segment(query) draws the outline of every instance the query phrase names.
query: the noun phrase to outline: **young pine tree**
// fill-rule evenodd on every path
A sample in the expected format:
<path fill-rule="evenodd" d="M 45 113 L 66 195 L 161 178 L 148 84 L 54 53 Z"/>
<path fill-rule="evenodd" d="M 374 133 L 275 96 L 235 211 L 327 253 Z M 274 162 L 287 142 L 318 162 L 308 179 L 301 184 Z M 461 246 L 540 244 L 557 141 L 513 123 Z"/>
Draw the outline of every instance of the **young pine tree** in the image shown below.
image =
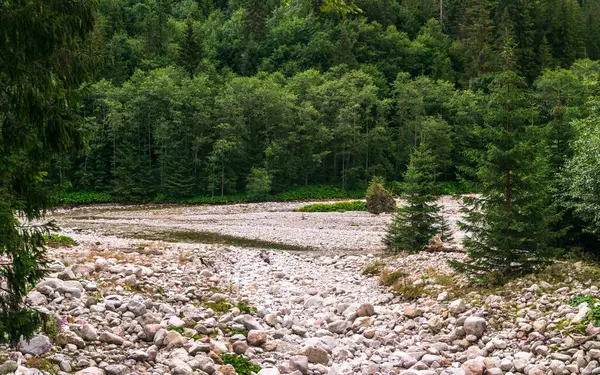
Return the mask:
<path fill-rule="evenodd" d="M 468 274 L 470 278 L 497 282 L 499 277 L 503 278 L 532 272 L 547 264 L 553 256 L 553 251 L 549 245 L 551 234 L 549 224 L 554 215 L 549 200 L 548 152 L 540 136 L 540 129 L 530 124 L 533 115 L 525 89 L 524 79 L 512 71 L 514 57 L 510 38 L 503 49 L 504 71 L 497 76 L 490 86 L 490 93 L 481 136 L 488 143 L 478 161 L 478 176 L 483 190 L 479 197 L 465 199 L 465 222 L 461 225 L 468 234 L 463 242 L 471 261 L 467 263 L 461 262 L 450 262 L 453 267 Z"/>
<path fill-rule="evenodd" d="M 415 252 L 422 250 L 433 236 L 438 233 L 440 207 L 435 203 L 437 198 L 433 195 L 436 176 L 436 165 L 434 155 L 425 143 L 421 143 L 421 145 L 413 151 L 408 168 L 404 176 L 405 187 L 403 193 L 403 197 L 406 201 L 406 205 L 398 210 L 392 222 L 384 239 L 385 245 L 394 252 L 406 251 Z"/>

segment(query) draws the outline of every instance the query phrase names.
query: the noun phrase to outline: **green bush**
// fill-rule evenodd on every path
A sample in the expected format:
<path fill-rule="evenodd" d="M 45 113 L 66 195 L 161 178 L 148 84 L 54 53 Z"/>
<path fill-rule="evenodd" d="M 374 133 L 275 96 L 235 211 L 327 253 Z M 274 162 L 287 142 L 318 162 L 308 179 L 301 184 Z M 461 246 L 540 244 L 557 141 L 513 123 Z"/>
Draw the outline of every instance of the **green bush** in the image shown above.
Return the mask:
<path fill-rule="evenodd" d="M 233 354 L 222 354 L 221 357 L 225 365 L 231 365 L 236 371 L 238 375 L 250 375 L 252 372 L 257 373 L 261 370 L 261 367 L 251 362 L 242 356 Z"/>
<path fill-rule="evenodd" d="M 339 202 L 328 204 L 315 204 L 307 205 L 295 211 L 302 212 L 335 212 L 358 211 L 367 211 L 366 206 L 364 202 L 360 201 L 347 201 L 343 202 Z"/>
<path fill-rule="evenodd" d="M 78 244 L 75 240 L 68 236 L 60 235 L 56 234 L 52 234 L 49 236 L 44 236 L 45 244 L 50 247 L 54 248 L 65 247 L 77 246 Z"/>
<path fill-rule="evenodd" d="M 371 182 L 366 192 L 365 199 L 366 197 L 366 207 L 369 212 L 374 214 L 387 213 L 392 213 L 396 211 L 396 204 L 394 199 L 390 193 L 385 189 L 383 177 L 374 177 Z"/>
<path fill-rule="evenodd" d="M 271 177 L 266 169 L 262 168 L 252 168 L 251 172 L 247 179 L 246 191 L 249 197 L 257 200 L 264 199 L 268 195 L 271 190 Z"/>

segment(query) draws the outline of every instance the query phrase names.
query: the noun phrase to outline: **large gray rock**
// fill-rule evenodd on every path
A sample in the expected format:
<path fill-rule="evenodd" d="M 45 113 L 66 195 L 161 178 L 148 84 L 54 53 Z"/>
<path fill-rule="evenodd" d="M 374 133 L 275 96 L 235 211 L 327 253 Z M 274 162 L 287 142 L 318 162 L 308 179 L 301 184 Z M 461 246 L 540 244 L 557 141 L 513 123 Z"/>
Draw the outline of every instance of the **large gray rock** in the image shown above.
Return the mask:
<path fill-rule="evenodd" d="M 477 337 L 481 337 L 485 331 L 487 327 L 487 323 L 485 319 L 480 317 L 472 316 L 465 319 L 464 325 L 463 327 L 467 335 L 473 335 Z"/>
<path fill-rule="evenodd" d="M 253 317 L 249 315 L 245 315 L 243 318 L 242 323 L 247 330 L 261 330 L 263 329 L 261 324 Z"/>
<path fill-rule="evenodd" d="M 330 332 L 338 334 L 345 334 L 349 328 L 351 323 L 345 320 L 338 320 L 328 324 L 327 328 Z"/>
<path fill-rule="evenodd" d="M 146 307 L 143 303 L 136 301 L 130 301 L 127 305 L 127 309 L 133 313 L 136 317 L 144 315 L 146 312 Z"/>
<path fill-rule="evenodd" d="M 30 354 L 35 356 L 39 356 L 47 352 L 51 348 L 51 344 L 50 339 L 46 336 L 42 334 L 38 334 L 29 340 L 21 340 L 19 343 L 19 349 L 21 353 L 26 354 Z"/>
<path fill-rule="evenodd" d="M 98 340 L 98 336 L 97 331 L 93 325 L 87 323 L 82 325 L 81 330 L 81 336 L 84 340 L 89 341 L 96 341 Z"/>

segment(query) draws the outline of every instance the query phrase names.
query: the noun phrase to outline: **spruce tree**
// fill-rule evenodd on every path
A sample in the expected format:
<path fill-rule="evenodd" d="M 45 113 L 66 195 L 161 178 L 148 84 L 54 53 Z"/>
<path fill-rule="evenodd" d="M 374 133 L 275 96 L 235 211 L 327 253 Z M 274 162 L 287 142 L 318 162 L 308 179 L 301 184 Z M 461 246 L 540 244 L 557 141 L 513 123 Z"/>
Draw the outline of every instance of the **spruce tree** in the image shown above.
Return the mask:
<path fill-rule="evenodd" d="M 190 78 L 193 78 L 201 59 L 202 51 L 202 45 L 194 33 L 193 19 L 189 18 L 186 20 L 185 35 L 179 47 L 179 60 L 181 65 L 190 76 Z"/>
<path fill-rule="evenodd" d="M 406 200 L 406 205 L 399 209 L 393 219 L 384 240 L 385 245 L 393 252 L 407 251 L 414 252 L 421 251 L 438 231 L 440 207 L 435 203 L 436 199 L 434 195 L 436 171 L 435 157 L 429 148 L 425 143 L 421 143 L 412 153 L 407 170 L 404 175 L 404 186 L 402 196 Z"/>
<path fill-rule="evenodd" d="M 97 3 L 93 1 L 85 2 L 69 2 L 41 0 L 14 0 L 0 5 L 0 103 L 0 344 L 17 344 L 21 337 L 30 338 L 45 318 L 43 313 L 28 307 L 24 301 L 28 292 L 47 272 L 43 235 L 55 228 L 52 223 L 36 224 L 31 221 L 41 219 L 45 211 L 54 200 L 52 193 L 47 187 L 47 172 L 51 158 L 74 148 L 83 146 L 79 129 L 84 122 L 73 113 L 77 91 L 88 76 L 91 62 L 95 61 L 92 51 L 84 47 L 93 29 Z"/>
<path fill-rule="evenodd" d="M 531 124 L 533 114 L 524 79 L 512 70 L 516 66 L 512 40 L 508 38 L 502 55 L 504 62 L 503 72 L 498 74 L 489 87 L 490 93 L 485 113 L 484 124 L 479 134 L 487 144 L 478 161 L 478 176 L 482 189 L 480 196 L 465 199 L 465 222 L 460 225 L 468 233 L 463 242 L 471 262 L 450 262 L 455 269 L 467 273 L 469 277 L 497 282 L 505 277 L 521 275 L 537 270 L 550 262 L 553 255 L 550 245 L 551 233 L 548 227 L 553 216 L 549 198 L 548 154 L 538 128 Z"/>

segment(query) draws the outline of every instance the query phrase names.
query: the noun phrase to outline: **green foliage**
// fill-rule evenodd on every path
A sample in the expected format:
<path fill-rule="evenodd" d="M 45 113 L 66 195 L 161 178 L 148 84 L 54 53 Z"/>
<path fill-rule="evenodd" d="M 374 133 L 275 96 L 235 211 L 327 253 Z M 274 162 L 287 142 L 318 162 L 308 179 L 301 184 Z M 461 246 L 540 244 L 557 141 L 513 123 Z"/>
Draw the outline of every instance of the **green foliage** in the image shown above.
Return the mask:
<path fill-rule="evenodd" d="M 46 274 L 45 267 L 47 263 L 44 247 L 44 235 L 57 228 L 51 223 L 37 225 L 30 222 L 39 219 L 55 200 L 49 185 L 48 173 L 50 160 L 67 159 L 66 151 L 83 148 L 81 127 L 87 122 L 76 113 L 78 89 L 88 79 L 90 65 L 97 61 L 88 43 L 97 9 L 96 1 L 83 2 L 78 4 L 40 0 L 2 2 L 0 14 L 0 32 L 2 39 L 0 46 L 0 85 L 3 89 L 0 93 L 0 257 L 0 282 L 2 289 L 0 296 L 0 343 L 17 344 L 21 337 L 30 338 L 43 321 L 42 312 L 28 309 L 22 302 L 30 288 Z"/>
<path fill-rule="evenodd" d="M 302 212 L 335 212 L 358 211 L 367 211 L 365 202 L 361 201 L 346 201 L 344 202 L 339 202 L 327 204 L 313 204 L 307 205 L 295 211 Z"/>
<path fill-rule="evenodd" d="M 251 199 L 264 199 L 268 194 L 271 190 L 271 185 L 272 181 L 270 176 L 267 170 L 263 168 L 252 168 L 251 172 L 247 179 L 246 191 L 248 195 Z"/>
<path fill-rule="evenodd" d="M 587 303 L 587 304 L 590 309 L 590 311 L 585 315 L 585 321 L 581 322 L 585 325 L 588 323 L 592 323 L 595 327 L 600 327 L 600 301 L 596 298 L 586 295 L 578 294 L 573 296 L 569 302 L 570 306 L 578 306 L 583 303 Z"/>
<path fill-rule="evenodd" d="M 380 261 L 376 261 L 370 264 L 369 264 L 363 269 L 362 274 L 368 276 L 376 276 L 380 274 L 383 270 L 385 267 L 385 263 L 384 263 Z"/>
<path fill-rule="evenodd" d="M 50 360 L 42 357 L 34 356 L 35 357 L 28 358 L 25 363 L 25 366 L 29 368 L 33 368 L 50 373 L 51 374 L 56 374 L 59 370 L 58 365 L 53 364 Z"/>
<path fill-rule="evenodd" d="M 230 333 L 232 336 L 238 334 L 239 334 L 243 335 L 247 337 L 248 333 L 248 331 L 249 330 L 241 328 L 243 329 L 232 329 Z"/>
<path fill-rule="evenodd" d="M 167 329 L 170 331 L 173 331 L 183 335 L 184 334 L 184 330 L 183 328 L 175 327 L 171 327 Z"/>
<path fill-rule="evenodd" d="M 75 240 L 68 236 L 60 235 L 56 234 L 52 234 L 48 236 L 44 236 L 44 240 L 46 245 L 54 248 L 62 247 L 66 247 L 77 246 L 78 244 Z"/>
<path fill-rule="evenodd" d="M 390 213 L 394 212 L 396 209 L 396 203 L 393 197 L 384 187 L 384 179 L 380 177 L 374 177 L 371 181 L 365 195 L 367 211 L 373 214 Z"/>
<path fill-rule="evenodd" d="M 384 238 L 384 242 L 388 249 L 394 252 L 406 251 L 415 252 L 422 250 L 433 236 L 438 233 L 447 231 L 446 227 L 439 224 L 444 224 L 440 217 L 441 208 L 436 203 L 436 199 L 433 195 L 435 180 L 437 175 L 435 159 L 427 145 L 423 143 L 413 153 L 411 161 L 405 174 L 404 189 L 401 195 L 406 201 L 406 206 L 400 208 L 393 219 Z"/>
<path fill-rule="evenodd" d="M 231 302 L 229 302 L 225 300 L 222 300 L 218 302 L 208 302 L 204 304 L 204 307 L 208 309 L 209 308 L 213 310 L 214 312 L 219 313 L 225 313 L 230 311 L 232 307 L 230 303 Z"/>
<path fill-rule="evenodd" d="M 220 356 L 224 364 L 233 366 L 233 367 L 238 375 L 249 375 L 252 373 L 258 373 L 261 369 L 261 367 L 251 362 L 247 359 L 240 355 L 232 354 L 223 354 Z"/>
<path fill-rule="evenodd" d="M 481 153 L 478 163 L 478 175 L 482 185 L 482 195 L 465 199 L 466 206 L 464 210 L 466 221 L 462 228 L 469 233 L 463 242 L 472 261 L 468 263 L 450 262 L 453 267 L 466 273 L 470 278 L 484 280 L 511 277 L 533 272 L 549 264 L 555 255 L 551 242 L 553 234 L 550 229 L 550 223 L 555 217 L 550 199 L 548 151 L 539 130 L 529 124 L 532 114 L 528 95 L 524 88 L 524 80 L 510 69 L 513 56 L 509 39 L 504 54 L 506 71 L 498 75 L 490 86 L 489 106 L 485 114 L 485 123 L 481 130 L 481 136 L 487 143 L 485 152 Z"/>
<path fill-rule="evenodd" d="M 562 170 L 560 179 L 562 204 L 579 218 L 586 223 L 587 230 L 600 235 L 600 201 L 600 178 L 597 177 L 600 166 L 600 132 L 600 122 L 596 116 L 576 122 L 579 134 L 573 145 L 574 153 L 572 158 L 568 160 Z"/>
<path fill-rule="evenodd" d="M 258 311 L 256 307 L 243 303 L 239 302 L 236 306 L 239 310 L 245 314 L 248 314 L 255 313 Z"/>
<path fill-rule="evenodd" d="M 58 333 L 61 327 L 60 324 L 59 320 L 53 315 L 48 315 L 44 317 L 41 328 L 42 330 L 49 338 L 54 339 Z"/>

